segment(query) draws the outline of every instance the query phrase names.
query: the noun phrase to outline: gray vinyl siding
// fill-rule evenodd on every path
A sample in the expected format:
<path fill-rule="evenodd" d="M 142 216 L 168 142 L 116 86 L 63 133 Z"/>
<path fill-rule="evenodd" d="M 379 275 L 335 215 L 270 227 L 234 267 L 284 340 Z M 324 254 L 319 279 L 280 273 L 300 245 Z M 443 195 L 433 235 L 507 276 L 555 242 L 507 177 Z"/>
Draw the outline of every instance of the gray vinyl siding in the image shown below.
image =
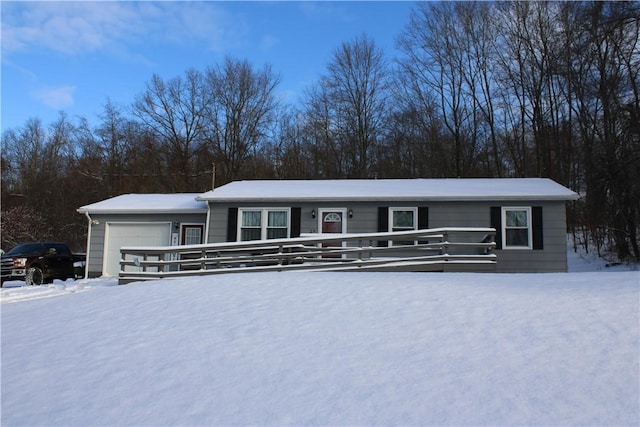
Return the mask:
<path fill-rule="evenodd" d="M 543 206 L 543 238 L 544 246 L 543 250 L 497 250 L 498 258 L 498 272 L 567 272 L 566 221 L 566 215 L 565 204 L 561 202 L 557 203 L 533 203 L 532 206 Z"/>
<path fill-rule="evenodd" d="M 431 228 L 446 227 L 485 227 L 490 226 L 490 210 L 492 206 L 506 207 L 527 206 L 541 206 L 543 219 L 543 250 L 520 250 L 514 249 L 496 250 L 498 272 L 562 272 L 567 271 L 566 237 L 566 215 L 564 202 L 547 202 L 543 201 L 521 202 L 513 202 L 491 201 L 489 202 L 436 202 L 429 204 L 429 224 Z"/>
<path fill-rule="evenodd" d="M 567 270 L 566 247 L 566 217 L 564 201 L 505 202 L 501 201 L 465 202 L 437 202 L 421 201 L 419 202 L 350 202 L 306 203 L 272 202 L 241 204 L 243 203 L 210 203 L 210 216 L 209 233 L 207 237 L 209 243 L 224 242 L 227 238 L 227 225 L 229 208 L 266 208 L 279 207 L 286 208 L 301 207 L 301 233 L 317 233 L 319 224 L 318 215 L 312 219 L 312 210 L 331 208 L 343 208 L 353 211 L 353 218 L 347 218 L 347 232 L 355 233 L 378 232 L 378 207 L 415 207 L 426 206 L 429 210 L 429 228 L 450 227 L 490 227 L 490 210 L 492 206 L 541 206 L 543 214 L 543 250 L 497 250 L 497 272 L 561 272 Z"/>
<path fill-rule="evenodd" d="M 209 225 L 208 234 L 206 237 L 206 243 L 213 243 L 226 242 L 227 238 L 228 210 L 229 206 L 215 205 L 217 206 L 211 208 L 209 218 Z"/>
<path fill-rule="evenodd" d="M 89 273 L 89 277 L 98 277 L 102 275 L 106 227 L 106 223 L 139 223 L 162 222 L 172 222 L 200 224 L 206 224 L 206 213 L 201 214 L 91 214 L 91 219 L 100 223 L 91 226 L 91 239 L 88 250 L 87 270 Z"/>

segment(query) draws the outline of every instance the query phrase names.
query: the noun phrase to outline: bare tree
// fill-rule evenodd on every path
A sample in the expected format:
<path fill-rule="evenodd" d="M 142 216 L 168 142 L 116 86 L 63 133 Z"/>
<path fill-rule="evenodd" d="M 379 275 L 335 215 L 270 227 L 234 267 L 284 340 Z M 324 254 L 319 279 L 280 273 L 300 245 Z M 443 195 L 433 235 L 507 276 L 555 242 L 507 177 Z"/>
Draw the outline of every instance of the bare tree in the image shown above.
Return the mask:
<path fill-rule="evenodd" d="M 275 90 L 280 78 L 273 73 L 270 66 L 266 65 L 260 70 L 255 70 L 247 60 L 242 61 L 227 57 L 222 65 L 208 69 L 206 73 L 207 109 L 207 129 L 206 138 L 217 164 L 222 165 L 223 183 L 239 178 L 243 167 L 253 150 L 257 150 L 264 141 L 267 130 L 273 120 L 276 106 Z"/>
<path fill-rule="evenodd" d="M 492 4 L 483 2 L 458 2 L 454 10 L 462 26 L 464 38 L 460 43 L 465 60 L 465 64 L 461 71 L 472 101 L 474 139 L 479 139 L 487 160 L 485 161 L 487 174 L 500 177 L 505 174 L 503 161 L 500 153 L 499 130 L 498 118 L 501 113 L 496 93 L 498 89 L 497 74 L 494 70 L 496 53 L 496 40 L 499 30 L 494 18 L 494 8 Z"/>
<path fill-rule="evenodd" d="M 8 209 L 4 209 L 0 218 L 0 228 L 2 229 L 1 244 L 2 248 L 7 250 L 21 243 L 48 240 L 59 237 L 54 234 L 53 229 L 39 212 L 32 208 L 27 206 L 15 206 Z"/>
<path fill-rule="evenodd" d="M 97 140 L 94 147 L 97 152 L 95 153 L 100 159 L 100 168 L 96 170 L 87 170 L 86 174 L 100 181 L 108 190 L 110 194 L 116 195 L 123 190 L 123 182 L 127 169 L 127 163 L 129 155 L 129 149 L 136 149 L 127 138 L 126 131 L 126 126 L 127 120 L 123 115 L 121 109 L 112 104 L 110 100 L 107 100 L 101 117 L 102 121 L 101 125 L 96 129 Z"/>
<path fill-rule="evenodd" d="M 305 106 L 305 117 L 304 130 L 306 142 L 313 159 L 313 169 L 317 177 L 326 178 L 345 178 L 349 173 L 346 145 L 340 131 L 344 126 L 340 124 L 344 119 L 333 101 L 327 84 L 322 78 L 318 83 L 314 84 L 306 91 Z"/>
<path fill-rule="evenodd" d="M 193 166 L 196 153 L 204 139 L 205 109 L 210 104 L 209 92 L 205 90 L 203 77 L 202 73 L 194 69 L 187 69 L 184 78 L 176 77 L 165 82 L 160 76 L 154 75 L 144 91 L 136 97 L 133 107 L 133 114 L 160 137 L 160 141 L 168 176 L 165 177 L 165 184 L 174 191 L 192 191 L 194 186 L 194 178 L 199 171 L 195 171 Z"/>
<path fill-rule="evenodd" d="M 379 161 L 379 171 L 382 177 L 438 177 L 447 176 L 448 170 L 446 166 L 450 153 L 443 143 L 445 133 L 440 116 L 438 102 L 432 97 L 430 92 L 415 90 L 415 81 L 400 71 L 395 76 L 391 100 L 391 112 L 388 117 L 384 143 L 378 155 Z"/>
<path fill-rule="evenodd" d="M 450 151 L 452 161 L 446 175 L 463 176 L 472 173 L 472 169 L 477 166 L 476 112 L 474 108 L 474 97 L 470 95 L 475 93 L 476 77 L 468 69 L 465 32 L 464 24 L 458 17 L 455 3 L 419 3 L 404 32 L 397 41 L 403 56 L 399 62 L 402 71 L 410 83 L 409 87 L 416 99 L 435 99 L 440 110 L 440 118 L 449 135 L 443 141 L 450 140 L 452 147 Z"/>
<path fill-rule="evenodd" d="M 501 3 L 496 8 L 495 21 L 499 28 L 496 70 L 500 76 L 505 118 L 504 124 L 506 153 L 509 162 L 514 168 L 514 173 L 519 176 L 547 176 L 569 185 L 576 182 L 572 170 L 576 149 L 571 125 L 573 96 L 568 76 L 574 59 L 572 55 L 572 46 L 577 40 L 575 21 L 567 13 L 573 8 L 583 7 L 578 4 L 537 2 L 522 3 Z"/>
<path fill-rule="evenodd" d="M 577 16 L 583 24 L 580 55 L 576 57 L 572 74 L 572 82 L 576 100 L 575 107 L 580 133 L 584 143 L 585 223 L 590 224 L 589 231 L 599 245 L 613 244 L 618 257 L 640 260 L 639 236 L 640 212 L 640 174 L 638 166 L 640 159 L 640 130 L 638 124 L 640 113 L 640 100 L 638 89 L 640 82 L 640 55 L 638 50 L 640 35 L 640 9 L 637 3 L 604 3 L 589 3 L 580 8 Z"/>
<path fill-rule="evenodd" d="M 372 172 L 372 152 L 381 137 L 386 111 L 386 100 L 389 90 L 389 77 L 388 67 L 382 50 L 376 46 L 375 42 L 363 34 L 351 42 L 342 44 L 335 52 L 327 67 L 327 75 L 323 80 L 329 95 L 328 101 L 332 103 L 344 120 L 338 121 L 340 135 L 346 145 L 350 166 L 349 176 L 365 178 Z"/>
<path fill-rule="evenodd" d="M 48 137 L 48 132 L 39 119 L 29 119 L 23 128 L 13 131 L 7 132 L 3 135 L 3 154 L 11 167 L 7 172 L 14 172 L 6 176 L 3 170 L 3 180 L 9 180 L 11 189 L 17 204 L 28 206 L 38 211 L 43 210 L 46 206 L 47 198 L 43 191 L 43 183 L 48 175 L 46 170 Z"/>
<path fill-rule="evenodd" d="M 272 165 L 275 178 L 299 179 L 304 178 L 312 178 L 314 172 L 312 164 L 312 159 L 304 126 L 304 116 L 297 108 L 286 106 L 279 110 L 276 123 L 266 151 Z"/>
<path fill-rule="evenodd" d="M 46 129 L 38 119 L 29 119 L 24 127 L 16 131 L 6 132 L 3 137 L 3 154 L 5 162 L 10 165 L 7 176 L 3 172 L 3 190 L 8 188 L 9 194 L 3 197 L 3 217 L 7 214 L 7 228 L 2 232 L 13 233 L 13 239 L 51 238 L 50 230 L 56 230 L 57 239 L 67 240 L 75 233 L 76 219 L 75 210 L 78 206 L 74 197 L 75 190 L 81 183 L 72 183 L 66 178 L 76 152 L 75 127 L 62 112 L 57 120 Z M 25 217 L 24 221 L 31 230 L 25 230 L 24 226 L 16 223 L 22 213 Z M 39 221 L 43 224 L 33 224 Z"/>

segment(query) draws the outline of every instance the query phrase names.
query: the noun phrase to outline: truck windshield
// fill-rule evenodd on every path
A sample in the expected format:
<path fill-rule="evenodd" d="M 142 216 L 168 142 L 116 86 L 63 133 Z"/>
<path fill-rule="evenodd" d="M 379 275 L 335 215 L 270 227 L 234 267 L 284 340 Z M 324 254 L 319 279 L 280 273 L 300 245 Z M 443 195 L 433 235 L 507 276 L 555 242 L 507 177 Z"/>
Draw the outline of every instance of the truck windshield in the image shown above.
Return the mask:
<path fill-rule="evenodd" d="M 18 254 L 27 253 L 38 253 L 42 251 L 42 243 L 27 243 L 25 244 L 21 244 L 13 248 L 4 255 Z"/>

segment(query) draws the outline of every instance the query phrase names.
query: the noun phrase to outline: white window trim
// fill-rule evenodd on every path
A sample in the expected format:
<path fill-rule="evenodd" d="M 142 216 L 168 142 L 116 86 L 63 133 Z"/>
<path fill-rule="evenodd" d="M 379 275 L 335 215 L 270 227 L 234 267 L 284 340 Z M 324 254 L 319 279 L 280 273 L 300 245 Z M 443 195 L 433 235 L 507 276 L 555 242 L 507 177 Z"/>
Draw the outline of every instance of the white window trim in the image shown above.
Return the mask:
<path fill-rule="evenodd" d="M 418 229 L 418 207 L 388 207 L 388 231 L 393 231 L 393 213 L 396 211 L 413 211 L 413 218 L 414 222 L 413 227 L 413 231 Z M 393 241 L 389 239 L 388 244 L 390 247 L 393 246 Z M 413 241 L 413 245 L 418 245 L 418 241 Z M 395 245 L 398 246 L 400 245 Z"/>
<path fill-rule="evenodd" d="M 317 216 L 317 225 L 319 234 L 343 234 L 347 233 L 348 209 L 346 208 L 319 208 Z M 323 219 L 326 214 L 332 212 L 340 212 L 342 217 L 341 232 L 339 233 L 324 233 L 322 225 L 323 225 Z M 346 247 L 347 245 L 346 241 L 343 241 L 341 245 L 342 247 Z M 339 258 L 346 258 L 346 254 L 342 254 Z M 322 247 L 322 244 L 318 244 L 318 247 Z M 321 254 L 318 258 L 322 258 Z"/>
<path fill-rule="evenodd" d="M 271 208 L 253 207 L 238 208 L 238 216 L 236 237 L 237 241 L 241 241 L 242 222 L 243 212 L 248 211 L 261 211 L 261 236 L 260 240 L 267 240 L 268 216 L 268 212 L 286 212 L 287 216 L 287 239 L 291 234 L 291 209 L 282 207 L 282 208 L 273 207 Z"/>
<path fill-rule="evenodd" d="M 501 229 L 502 243 L 502 250 L 533 250 L 533 236 L 532 213 L 532 208 L 529 206 L 509 206 L 507 207 L 502 207 Z M 507 211 L 526 211 L 527 215 L 528 244 L 528 246 L 512 246 L 507 244 L 507 229 L 510 227 L 507 227 Z"/>
<path fill-rule="evenodd" d="M 184 237 L 183 232 L 185 227 L 196 227 L 201 228 L 202 232 L 201 237 L 201 241 L 200 245 L 205 243 L 205 224 L 201 223 L 190 223 L 184 222 L 186 223 L 180 223 L 179 227 L 180 229 L 180 237 L 179 235 L 180 242 L 182 242 Z"/>

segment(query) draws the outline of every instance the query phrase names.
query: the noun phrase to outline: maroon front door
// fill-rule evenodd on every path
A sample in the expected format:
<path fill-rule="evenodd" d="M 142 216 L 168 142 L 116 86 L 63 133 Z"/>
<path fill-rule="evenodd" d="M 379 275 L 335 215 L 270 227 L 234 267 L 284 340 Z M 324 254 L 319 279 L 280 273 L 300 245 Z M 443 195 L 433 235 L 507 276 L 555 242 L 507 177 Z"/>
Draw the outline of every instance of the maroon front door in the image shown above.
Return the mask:
<path fill-rule="evenodd" d="M 341 210 L 325 210 L 327 211 L 322 211 L 320 219 L 321 219 L 321 232 L 324 234 L 329 234 L 342 233 L 344 230 L 344 212 Z M 338 242 L 328 244 L 323 244 L 323 247 L 339 246 L 341 244 Z M 331 258 L 336 257 L 340 257 L 340 254 L 327 254 L 322 257 Z"/>
<path fill-rule="evenodd" d="M 326 211 L 322 213 L 322 233 L 342 233 L 343 229 L 343 212 L 339 211 Z"/>

